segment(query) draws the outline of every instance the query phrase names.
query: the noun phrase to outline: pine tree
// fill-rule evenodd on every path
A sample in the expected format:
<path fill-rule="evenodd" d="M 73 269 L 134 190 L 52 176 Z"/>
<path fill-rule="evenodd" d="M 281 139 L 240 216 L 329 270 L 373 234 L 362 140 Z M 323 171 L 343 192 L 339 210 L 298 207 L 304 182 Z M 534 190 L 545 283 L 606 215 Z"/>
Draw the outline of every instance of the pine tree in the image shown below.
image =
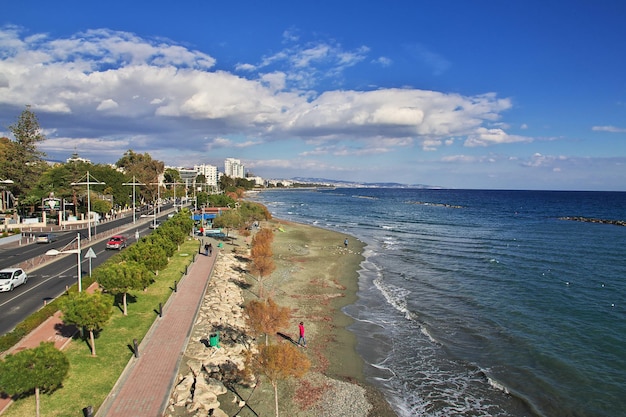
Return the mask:
<path fill-rule="evenodd" d="M 11 187 L 13 193 L 21 197 L 25 196 L 37 181 L 39 177 L 47 167 L 43 160 L 45 154 L 37 149 L 37 144 L 45 139 L 35 113 L 31 111 L 30 106 L 26 106 L 26 108 L 19 117 L 16 123 L 8 127 L 16 140 L 5 143 L 3 157 L 0 161 L 0 172 L 2 172 L 3 179 L 9 179 L 15 182 Z"/>
<path fill-rule="evenodd" d="M 98 293 L 90 294 L 86 292 L 79 292 L 68 296 L 68 298 L 64 299 L 61 304 L 61 309 L 63 313 L 63 319 L 65 323 L 71 324 L 88 329 L 90 337 L 90 343 L 92 356 L 96 356 L 95 339 L 94 332 L 102 329 L 104 325 L 109 319 L 112 313 L 112 304 L 110 298 Z"/>
<path fill-rule="evenodd" d="M 15 354 L 8 354 L 0 364 L 0 391 L 5 392 L 10 395 L 30 394 L 34 389 L 36 404 L 36 417 L 40 416 L 40 393 L 52 392 L 61 386 L 69 371 L 69 361 L 64 353 L 55 348 L 52 342 L 42 342 L 38 347 L 21 351 Z"/>
<path fill-rule="evenodd" d="M 129 291 L 145 289 L 151 282 L 151 273 L 144 265 L 134 261 L 124 261 L 117 263 L 108 263 L 95 270 L 93 275 L 96 282 L 107 291 L 114 294 L 122 294 L 123 306 L 123 315 L 127 316 L 127 295 Z"/>

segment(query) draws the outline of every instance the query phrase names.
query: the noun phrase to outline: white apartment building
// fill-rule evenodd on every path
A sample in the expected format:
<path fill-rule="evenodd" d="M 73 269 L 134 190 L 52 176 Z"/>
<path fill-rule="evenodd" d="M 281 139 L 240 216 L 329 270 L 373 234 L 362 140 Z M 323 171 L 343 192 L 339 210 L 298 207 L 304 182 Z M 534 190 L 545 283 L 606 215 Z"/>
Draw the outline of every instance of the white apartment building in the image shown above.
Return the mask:
<path fill-rule="evenodd" d="M 224 174 L 232 178 L 245 178 L 245 169 L 244 165 L 242 165 L 240 160 L 232 158 L 226 158 L 224 162 Z"/>
<path fill-rule="evenodd" d="M 204 175 L 206 182 L 206 184 L 212 187 L 217 187 L 218 183 L 218 169 L 216 166 L 205 164 L 200 165 L 195 165 L 194 170 L 200 174 Z"/>

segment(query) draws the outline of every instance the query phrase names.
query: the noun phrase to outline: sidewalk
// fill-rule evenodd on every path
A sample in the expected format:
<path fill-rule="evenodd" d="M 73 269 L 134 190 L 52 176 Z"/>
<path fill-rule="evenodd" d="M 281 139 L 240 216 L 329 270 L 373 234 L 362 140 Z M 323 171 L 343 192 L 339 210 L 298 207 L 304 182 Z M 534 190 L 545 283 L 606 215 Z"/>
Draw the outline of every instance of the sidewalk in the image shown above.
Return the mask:
<path fill-rule="evenodd" d="M 214 249 L 212 256 L 198 255 L 190 268 L 189 274 L 180 281 L 177 288 L 163 308 L 163 318 L 157 318 L 139 346 L 139 358 L 132 357 L 113 389 L 96 414 L 97 417 L 115 417 L 119 416 L 150 417 L 160 416 L 165 409 L 175 377 L 198 311 L 205 293 L 219 251 Z M 70 342 L 76 328 L 65 326 L 57 313 L 32 332 L 9 352 L 13 352 L 38 346 L 41 341 L 54 341 L 56 347 L 61 349 Z M 11 398 L 0 398 L 0 415 L 11 402 Z"/>
<path fill-rule="evenodd" d="M 167 405 L 168 399 L 198 311 L 206 290 L 218 252 L 214 250 L 212 256 L 198 255 L 189 273 L 179 284 L 177 292 L 173 294 L 163 309 L 163 317 L 157 320 L 139 346 L 139 358 L 132 358 L 115 386 L 96 414 L 97 417 L 152 417 L 161 416 Z"/>

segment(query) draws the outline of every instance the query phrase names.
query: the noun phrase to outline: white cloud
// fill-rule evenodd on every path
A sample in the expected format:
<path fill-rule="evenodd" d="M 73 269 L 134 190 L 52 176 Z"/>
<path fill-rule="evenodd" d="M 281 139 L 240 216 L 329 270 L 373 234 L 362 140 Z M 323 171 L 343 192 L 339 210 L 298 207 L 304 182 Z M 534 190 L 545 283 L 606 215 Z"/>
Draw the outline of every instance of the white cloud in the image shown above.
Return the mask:
<path fill-rule="evenodd" d="M 256 66 L 248 63 L 243 63 L 241 64 L 237 64 L 235 68 L 237 71 L 250 72 L 254 71 L 258 68 Z"/>
<path fill-rule="evenodd" d="M 226 138 L 219 137 L 212 140 L 206 146 L 207 150 L 213 149 L 224 148 L 236 148 L 240 149 L 261 144 L 261 141 L 254 141 L 250 140 L 242 142 L 239 142 Z"/>
<path fill-rule="evenodd" d="M 548 167 L 554 169 L 554 164 L 558 162 L 563 162 L 569 159 L 565 156 L 559 156 L 543 155 L 540 153 L 535 153 L 526 161 L 522 163 L 522 166 L 531 167 Z"/>
<path fill-rule="evenodd" d="M 626 132 L 626 128 L 622 128 L 614 126 L 593 126 L 592 129 L 594 131 L 601 131 L 613 133 L 624 133 Z"/>
<path fill-rule="evenodd" d="M 304 45 L 292 43 L 299 39 L 295 37 L 290 37 L 286 35 L 284 39 L 289 44 L 286 48 L 275 53 L 264 57 L 257 63 L 238 64 L 237 69 L 249 71 L 255 70 L 262 71 L 273 71 L 280 66 L 286 75 L 286 80 L 291 89 L 310 89 L 317 85 L 323 80 L 341 78 L 344 71 L 348 68 L 356 65 L 366 59 L 369 49 L 365 45 L 351 50 L 346 50 L 339 44 L 335 42 L 311 42 Z"/>
<path fill-rule="evenodd" d="M 315 84 L 316 77 L 339 76 L 344 69 L 362 62 L 368 53 L 367 46 L 348 51 L 332 42 L 290 46 L 258 64 L 266 72 L 245 78 L 226 71 L 214 69 L 215 59 L 205 53 L 185 48 L 165 40 L 148 40 L 129 33 L 104 30 L 89 31 L 63 39 L 50 39 L 43 34 L 24 38 L 16 28 L 0 28 L 0 64 L 1 84 L 0 105 L 19 113 L 25 104 L 31 104 L 34 111 L 45 113 L 46 123 L 65 139 L 67 154 L 74 152 L 77 141 L 95 143 L 95 147 L 80 147 L 96 151 L 105 142 L 119 147 L 119 155 L 131 147 L 138 151 L 182 158 L 182 154 L 197 155 L 198 143 L 210 149 L 243 148 L 280 141 L 297 141 L 317 147 L 313 150 L 296 149 L 303 157 L 325 152 L 339 156 L 380 154 L 414 146 L 431 151 L 465 141 L 466 146 L 484 146 L 532 140 L 525 137 L 508 135 L 503 128 L 491 128 L 511 106 L 511 101 L 493 93 L 471 96 L 408 88 L 402 89 L 305 91 L 300 87 Z M 50 148 L 63 149 L 63 144 L 56 138 Z"/>
<path fill-rule="evenodd" d="M 390 58 L 382 56 L 381 56 L 372 61 L 374 63 L 379 65 L 383 67 L 387 67 L 391 66 L 393 62 Z"/>
<path fill-rule="evenodd" d="M 448 155 L 450 156 L 445 156 L 441 158 L 441 161 L 444 162 L 455 163 L 459 162 L 463 163 L 474 162 L 478 159 L 476 157 L 468 155 Z"/>
<path fill-rule="evenodd" d="M 119 106 L 114 100 L 110 99 L 106 99 L 101 102 L 96 108 L 96 110 L 101 111 L 109 110 L 118 108 Z"/>
<path fill-rule="evenodd" d="M 482 127 L 478 127 L 473 134 L 469 134 L 464 146 L 472 147 L 479 146 L 487 146 L 496 144 L 500 144 L 520 142 L 532 142 L 533 138 L 516 135 L 510 135 L 501 129 L 490 129 Z"/>

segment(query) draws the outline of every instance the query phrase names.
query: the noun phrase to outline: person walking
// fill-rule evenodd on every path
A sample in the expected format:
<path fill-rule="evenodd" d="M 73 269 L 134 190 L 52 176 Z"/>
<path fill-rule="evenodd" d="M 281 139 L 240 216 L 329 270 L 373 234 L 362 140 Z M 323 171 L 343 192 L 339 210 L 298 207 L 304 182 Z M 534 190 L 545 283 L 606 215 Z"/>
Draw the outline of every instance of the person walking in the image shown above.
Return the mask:
<path fill-rule="evenodd" d="M 212 256 L 212 249 L 213 251 L 212 245 L 210 242 L 208 245 L 208 255 L 211 256 Z"/>
<path fill-rule="evenodd" d="M 305 347 L 306 347 L 305 332 L 305 330 L 303 322 L 300 322 L 299 325 L 299 334 L 298 345 Z"/>
<path fill-rule="evenodd" d="M 347 237 L 344 241 L 344 247 L 347 248 L 348 246 L 348 241 Z"/>
<path fill-rule="evenodd" d="M 209 243 L 207 243 L 204 245 L 205 255 L 205 256 L 209 256 L 209 247 L 210 249 Z"/>

